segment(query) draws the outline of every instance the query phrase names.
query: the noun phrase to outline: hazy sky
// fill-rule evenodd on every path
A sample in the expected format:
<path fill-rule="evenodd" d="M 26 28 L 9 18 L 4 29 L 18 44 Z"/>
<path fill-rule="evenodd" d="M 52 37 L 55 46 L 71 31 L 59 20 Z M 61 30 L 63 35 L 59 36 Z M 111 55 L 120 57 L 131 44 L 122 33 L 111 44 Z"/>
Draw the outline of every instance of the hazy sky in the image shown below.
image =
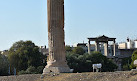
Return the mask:
<path fill-rule="evenodd" d="M 88 41 L 87 38 L 90 37 L 95 37 L 103 34 L 109 37 L 115 37 L 118 39 L 115 41 L 119 42 L 126 41 L 127 36 L 128 37 L 136 40 L 137 36 L 137 0 L 65 0 L 65 40 L 67 45 L 71 45 L 78 42 Z M 48 45 L 47 26 L 47 0 L 0 0 L 0 50 L 2 50 L 9 49 L 12 44 L 20 40 L 31 40 L 37 45 Z"/>

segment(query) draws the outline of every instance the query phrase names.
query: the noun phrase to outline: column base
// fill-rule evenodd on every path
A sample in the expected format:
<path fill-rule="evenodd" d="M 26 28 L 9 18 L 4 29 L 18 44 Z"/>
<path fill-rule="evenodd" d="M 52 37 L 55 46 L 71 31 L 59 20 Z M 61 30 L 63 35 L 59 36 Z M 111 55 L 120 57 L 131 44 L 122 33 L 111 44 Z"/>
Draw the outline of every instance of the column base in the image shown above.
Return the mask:
<path fill-rule="evenodd" d="M 132 69 L 131 72 L 132 76 L 133 75 L 137 74 L 137 69 Z"/>
<path fill-rule="evenodd" d="M 43 74 L 47 74 L 52 72 L 53 73 L 70 73 L 70 69 L 67 64 L 68 63 L 61 61 L 63 62 L 50 61 L 48 61 L 47 64 L 43 70 Z"/>
<path fill-rule="evenodd" d="M 70 73 L 70 68 L 68 67 L 51 67 L 47 68 L 45 67 L 43 71 L 43 74 L 48 74 L 52 72 L 55 73 Z"/>
<path fill-rule="evenodd" d="M 134 72 L 137 72 L 137 69 L 133 69 L 130 71 Z"/>

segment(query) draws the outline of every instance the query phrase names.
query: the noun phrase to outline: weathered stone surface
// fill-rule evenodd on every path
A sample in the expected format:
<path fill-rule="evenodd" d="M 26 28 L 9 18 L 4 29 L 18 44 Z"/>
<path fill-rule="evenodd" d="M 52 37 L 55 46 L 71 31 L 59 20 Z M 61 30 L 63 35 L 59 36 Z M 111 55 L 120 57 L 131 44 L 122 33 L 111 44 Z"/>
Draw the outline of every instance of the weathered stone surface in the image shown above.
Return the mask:
<path fill-rule="evenodd" d="M 48 12 L 48 39 L 49 51 L 49 55 L 47 65 L 43 71 L 43 74 L 45 74 L 49 72 L 70 72 L 70 70 L 67 64 L 66 59 L 65 48 L 64 33 L 64 0 L 47 0 Z"/>
<path fill-rule="evenodd" d="M 137 59 L 136 61 L 135 59 L 134 64 L 136 67 L 137 70 Z"/>

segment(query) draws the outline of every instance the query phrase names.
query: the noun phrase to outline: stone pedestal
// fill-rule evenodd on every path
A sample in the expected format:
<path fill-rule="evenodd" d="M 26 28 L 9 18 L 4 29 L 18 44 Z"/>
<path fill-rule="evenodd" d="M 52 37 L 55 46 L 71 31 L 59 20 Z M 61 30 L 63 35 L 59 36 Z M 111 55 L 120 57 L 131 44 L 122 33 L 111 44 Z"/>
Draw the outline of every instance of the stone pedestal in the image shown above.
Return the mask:
<path fill-rule="evenodd" d="M 70 71 L 69 67 L 51 67 L 49 68 L 44 68 L 44 70 L 43 74 L 47 74 L 52 72 L 55 73 L 66 73 L 70 72 Z"/>
<path fill-rule="evenodd" d="M 136 61 L 135 59 L 134 64 L 136 67 L 136 71 L 137 69 L 137 60 Z"/>
<path fill-rule="evenodd" d="M 43 75 L 44 74 L 51 72 L 58 73 L 66 72 L 70 72 L 70 69 L 67 64 L 66 59 L 65 48 L 64 33 L 64 0 L 47 0 L 48 14 L 48 38 L 49 54 L 47 63 L 47 67 L 46 65 L 43 71 Z"/>
<path fill-rule="evenodd" d="M 52 73 L 50 72 L 57 73 L 69 73 L 70 72 L 70 68 L 68 66 L 66 62 L 59 62 L 53 61 L 55 62 L 49 61 L 47 63 L 47 67 L 46 65 L 43 71 L 43 74 Z"/>

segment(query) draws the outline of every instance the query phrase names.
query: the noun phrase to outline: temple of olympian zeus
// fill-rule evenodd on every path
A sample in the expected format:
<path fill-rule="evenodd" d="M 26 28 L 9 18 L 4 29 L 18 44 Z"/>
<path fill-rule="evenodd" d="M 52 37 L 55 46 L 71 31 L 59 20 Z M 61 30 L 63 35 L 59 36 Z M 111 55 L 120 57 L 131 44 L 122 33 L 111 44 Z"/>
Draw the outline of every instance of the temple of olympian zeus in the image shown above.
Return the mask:
<path fill-rule="evenodd" d="M 50 73 L 50 72 L 59 73 L 66 72 L 70 72 L 70 69 L 67 64 L 66 59 L 65 48 L 64 33 L 64 0 L 47 0 L 48 20 L 48 41 L 49 51 L 49 55 L 48 59 L 47 64 L 44 69 L 43 72 L 43 74 Z"/>

